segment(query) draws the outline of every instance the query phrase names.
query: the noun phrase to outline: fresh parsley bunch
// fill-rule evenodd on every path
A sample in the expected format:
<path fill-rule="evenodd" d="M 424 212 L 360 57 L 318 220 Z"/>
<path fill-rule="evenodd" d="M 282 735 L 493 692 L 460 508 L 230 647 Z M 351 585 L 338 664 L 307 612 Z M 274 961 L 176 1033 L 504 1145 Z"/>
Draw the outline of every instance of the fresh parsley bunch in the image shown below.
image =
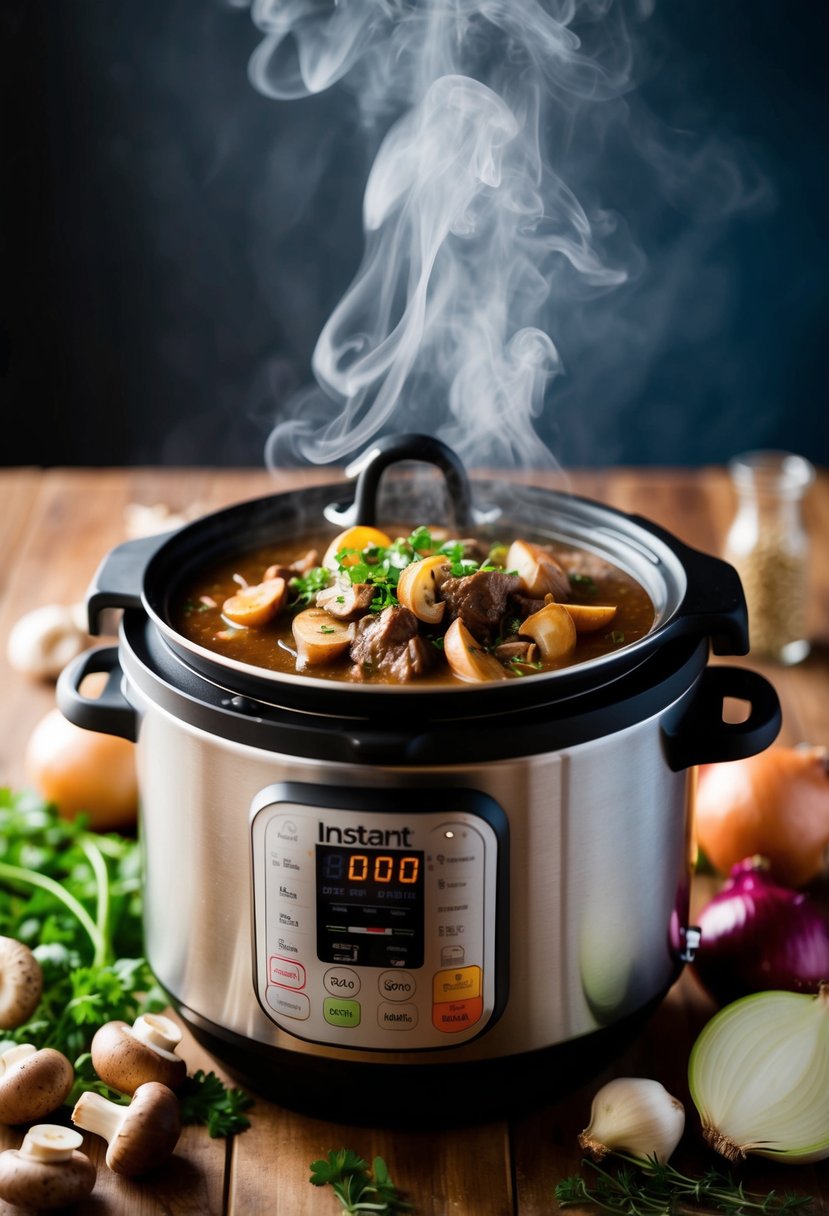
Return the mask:
<path fill-rule="evenodd" d="M 329 1185 L 339 1200 L 343 1211 L 350 1214 L 373 1212 L 392 1216 L 412 1210 L 412 1206 L 403 1200 L 391 1179 L 384 1160 L 379 1156 L 374 1158 L 370 1172 L 367 1162 L 352 1149 L 343 1149 L 328 1152 L 325 1158 L 312 1162 L 310 1182 L 319 1187 Z"/>
<path fill-rule="evenodd" d="M 89 1051 L 95 1031 L 106 1022 L 119 1019 L 131 1024 L 140 1014 L 164 1009 L 168 1003 L 143 954 L 141 863 L 138 840 L 117 834 L 91 832 L 82 817 L 65 821 L 33 791 L 14 792 L 0 786 L 0 933 L 29 945 L 43 970 L 43 997 L 29 1021 L 8 1034 L 7 1041 L 58 1049 L 74 1064 L 75 1084 L 66 1102 L 74 1103 L 82 1092 L 89 1089 L 126 1104 L 130 1098 L 110 1091 L 93 1071 Z M 227 1090 L 218 1077 L 200 1071 L 188 1078 L 182 1096 L 182 1121 L 205 1123 L 212 1137 L 228 1135 L 250 1126 L 242 1112 L 253 1103 L 241 1090 Z"/>

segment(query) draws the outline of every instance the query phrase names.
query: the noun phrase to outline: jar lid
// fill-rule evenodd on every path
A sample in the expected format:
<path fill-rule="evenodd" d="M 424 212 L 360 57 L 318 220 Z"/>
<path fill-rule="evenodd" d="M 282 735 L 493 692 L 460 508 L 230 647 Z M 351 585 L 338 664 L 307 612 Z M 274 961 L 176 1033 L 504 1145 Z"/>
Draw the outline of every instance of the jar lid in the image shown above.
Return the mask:
<path fill-rule="evenodd" d="M 785 496 L 797 497 L 803 494 L 815 479 L 815 468 L 807 459 L 799 455 L 779 450 L 755 450 L 735 456 L 729 462 L 728 466 L 731 477 L 738 490 L 752 490 Z"/>

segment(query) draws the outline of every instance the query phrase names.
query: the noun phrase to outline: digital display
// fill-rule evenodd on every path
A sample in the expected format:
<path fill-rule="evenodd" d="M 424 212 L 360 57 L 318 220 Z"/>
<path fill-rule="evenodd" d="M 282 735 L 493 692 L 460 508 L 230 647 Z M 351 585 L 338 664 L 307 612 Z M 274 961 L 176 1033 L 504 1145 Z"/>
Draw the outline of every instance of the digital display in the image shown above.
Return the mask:
<path fill-rule="evenodd" d="M 316 845 L 317 955 L 324 962 L 376 967 L 422 967 L 424 952 L 423 931 L 424 852 L 416 850 Z"/>

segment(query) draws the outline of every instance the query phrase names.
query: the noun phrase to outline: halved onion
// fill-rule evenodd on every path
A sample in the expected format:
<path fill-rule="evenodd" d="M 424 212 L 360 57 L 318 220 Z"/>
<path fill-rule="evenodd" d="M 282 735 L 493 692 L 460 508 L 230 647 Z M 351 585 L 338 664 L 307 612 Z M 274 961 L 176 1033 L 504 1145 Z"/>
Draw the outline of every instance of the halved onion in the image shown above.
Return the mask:
<path fill-rule="evenodd" d="M 689 1060 L 689 1083 L 692 1100 L 701 1118 L 703 1135 L 709 1145 L 732 1162 L 753 1154 L 787 1164 L 814 1162 L 829 1157 L 829 981 L 814 995 L 774 990 L 746 996 L 728 1005 L 710 1019 L 695 1042 Z"/>

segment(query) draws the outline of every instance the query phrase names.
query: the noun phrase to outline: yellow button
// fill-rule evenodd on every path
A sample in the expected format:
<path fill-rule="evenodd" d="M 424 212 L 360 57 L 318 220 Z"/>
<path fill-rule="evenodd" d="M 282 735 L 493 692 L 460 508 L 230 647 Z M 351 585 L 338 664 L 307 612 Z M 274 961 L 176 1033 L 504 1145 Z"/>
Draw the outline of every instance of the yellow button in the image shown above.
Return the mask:
<path fill-rule="evenodd" d="M 461 968 L 441 970 L 435 974 L 433 980 L 433 1003 L 470 999 L 481 995 L 481 968 L 477 966 L 470 966 Z"/>

